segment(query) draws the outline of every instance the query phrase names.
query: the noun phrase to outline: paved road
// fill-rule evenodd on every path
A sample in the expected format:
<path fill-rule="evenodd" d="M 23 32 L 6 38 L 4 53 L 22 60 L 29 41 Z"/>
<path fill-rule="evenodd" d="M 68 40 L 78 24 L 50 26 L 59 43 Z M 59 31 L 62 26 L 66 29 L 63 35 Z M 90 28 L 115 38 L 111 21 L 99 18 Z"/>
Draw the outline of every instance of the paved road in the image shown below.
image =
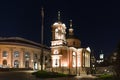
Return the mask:
<path fill-rule="evenodd" d="M 31 76 L 32 71 L 7 71 L 9 72 L 5 71 L 7 72 L 0 72 L 0 80 L 37 80 L 32 74 Z"/>
<path fill-rule="evenodd" d="M 96 77 L 88 75 L 86 76 L 77 76 L 73 78 L 67 77 L 59 78 L 55 79 L 57 78 L 45 79 L 41 79 L 34 77 L 36 76 L 34 76 L 30 74 L 34 71 L 11 71 L 7 72 L 0 72 L 0 80 L 92 80 Z M 83 79 L 86 78 L 88 79 Z"/>

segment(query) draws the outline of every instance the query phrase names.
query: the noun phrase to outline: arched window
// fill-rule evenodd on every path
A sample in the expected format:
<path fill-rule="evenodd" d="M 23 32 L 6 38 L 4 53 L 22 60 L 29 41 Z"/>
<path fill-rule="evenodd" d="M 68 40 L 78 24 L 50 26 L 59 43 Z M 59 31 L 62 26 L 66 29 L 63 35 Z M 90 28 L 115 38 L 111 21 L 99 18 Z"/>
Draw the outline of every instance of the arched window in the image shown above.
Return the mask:
<path fill-rule="evenodd" d="M 7 65 L 7 60 L 3 60 L 3 65 Z"/>
<path fill-rule="evenodd" d="M 8 56 L 8 55 L 7 51 L 3 51 L 3 55 L 1 56 L 6 57 Z"/>
<path fill-rule="evenodd" d="M 14 57 L 19 57 L 19 52 L 18 51 L 14 51 Z"/>
<path fill-rule="evenodd" d="M 25 58 L 30 58 L 30 53 L 28 52 L 25 53 Z"/>
<path fill-rule="evenodd" d="M 72 63 L 73 65 L 71 66 L 76 67 L 76 54 L 77 53 L 73 52 L 72 57 Z"/>
<path fill-rule="evenodd" d="M 37 62 L 34 62 L 34 68 L 35 70 L 38 69 L 38 65 Z"/>
<path fill-rule="evenodd" d="M 59 39 L 59 36 L 58 31 L 60 30 L 56 29 L 55 30 L 55 39 Z"/>
<path fill-rule="evenodd" d="M 17 60 L 14 61 L 14 66 L 15 68 L 19 68 L 19 61 Z"/>

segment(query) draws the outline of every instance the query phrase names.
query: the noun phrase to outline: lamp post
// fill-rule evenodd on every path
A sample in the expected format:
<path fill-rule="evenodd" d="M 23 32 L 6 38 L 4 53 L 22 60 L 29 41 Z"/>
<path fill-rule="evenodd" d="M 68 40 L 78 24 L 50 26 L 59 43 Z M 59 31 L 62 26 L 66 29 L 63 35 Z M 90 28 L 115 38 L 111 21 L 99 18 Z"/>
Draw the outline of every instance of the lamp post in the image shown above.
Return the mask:
<path fill-rule="evenodd" d="M 40 56 L 41 62 L 40 60 L 41 66 L 41 70 L 43 70 L 43 43 L 44 33 L 43 35 L 44 29 L 44 11 L 42 7 L 41 12 L 42 19 L 41 28 L 41 42 L 42 46 L 41 51 L 41 58 Z"/>

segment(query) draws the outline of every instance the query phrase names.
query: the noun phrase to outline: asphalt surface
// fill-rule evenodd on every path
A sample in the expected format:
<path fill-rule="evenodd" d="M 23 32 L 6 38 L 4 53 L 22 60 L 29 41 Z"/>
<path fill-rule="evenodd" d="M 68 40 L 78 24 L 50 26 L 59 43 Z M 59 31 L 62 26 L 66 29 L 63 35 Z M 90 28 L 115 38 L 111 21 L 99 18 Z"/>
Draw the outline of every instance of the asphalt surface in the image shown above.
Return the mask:
<path fill-rule="evenodd" d="M 7 71 L 1 72 L 0 70 L 0 80 L 37 80 L 35 79 L 36 77 L 35 78 L 32 74 L 31 76 L 32 71 Z"/>
<path fill-rule="evenodd" d="M 37 78 L 31 74 L 33 71 L 9 71 L 1 72 L 0 70 L 0 80 L 94 80 L 95 77 L 90 75 L 87 75 L 83 76 L 85 75 L 81 76 L 77 76 L 72 78 L 68 77 L 57 78 L 43 79 Z"/>

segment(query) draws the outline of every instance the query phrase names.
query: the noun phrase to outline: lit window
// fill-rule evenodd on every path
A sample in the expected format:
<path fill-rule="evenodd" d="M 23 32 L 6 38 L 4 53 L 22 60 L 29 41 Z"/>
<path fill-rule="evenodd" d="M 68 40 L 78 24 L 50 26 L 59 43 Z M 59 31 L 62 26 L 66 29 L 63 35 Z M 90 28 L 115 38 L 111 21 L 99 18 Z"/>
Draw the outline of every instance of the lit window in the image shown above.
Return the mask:
<path fill-rule="evenodd" d="M 27 51 L 25 54 L 25 58 L 30 58 L 30 55 Z"/>
<path fill-rule="evenodd" d="M 55 32 L 58 32 L 58 29 L 55 29 Z"/>
<path fill-rule="evenodd" d="M 77 53 L 73 52 L 73 56 L 77 55 L 75 54 Z"/>
<path fill-rule="evenodd" d="M 15 68 L 19 68 L 19 61 L 17 60 L 14 61 L 14 66 Z"/>
<path fill-rule="evenodd" d="M 103 59 L 104 58 L 104 54 L 100 54 L 100 59 Z"/>
<path fill-rule="evenodd" d="M 7 57 L 8 56 L 7 51 L 3 51 L 3 57 Z"/>
<path fill-rule="evenodd" d="M 17 51 L 14 52 L 14 57 L 19 57 L 19 52 Z"/>

